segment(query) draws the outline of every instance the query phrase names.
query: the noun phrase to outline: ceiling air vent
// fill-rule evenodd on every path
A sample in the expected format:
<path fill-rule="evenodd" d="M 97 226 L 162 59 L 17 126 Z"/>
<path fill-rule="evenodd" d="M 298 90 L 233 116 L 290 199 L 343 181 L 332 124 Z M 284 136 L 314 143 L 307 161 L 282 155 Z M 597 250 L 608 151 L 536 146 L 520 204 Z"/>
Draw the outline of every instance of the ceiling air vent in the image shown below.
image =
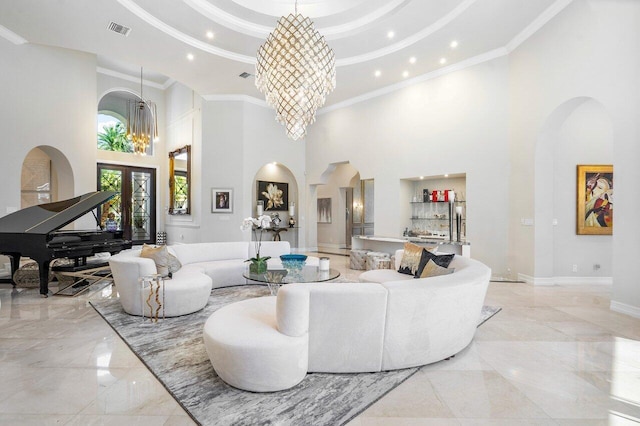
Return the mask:
<path fill-rule="evenodd" d="M 248 78 L 250 75 L 251 77 L 251 74 L 246 72 L 244 72 L 240 74 L 239 77 L 247 79 L 245 78 Z"/>
<path fill-rule="evenodd" d="M 107 28 L 110 30 L 125 36 L 128 36 L 131 30 L 131 28 L 118 24 L 112 21 L 111 21 L 108 26 Z"/>

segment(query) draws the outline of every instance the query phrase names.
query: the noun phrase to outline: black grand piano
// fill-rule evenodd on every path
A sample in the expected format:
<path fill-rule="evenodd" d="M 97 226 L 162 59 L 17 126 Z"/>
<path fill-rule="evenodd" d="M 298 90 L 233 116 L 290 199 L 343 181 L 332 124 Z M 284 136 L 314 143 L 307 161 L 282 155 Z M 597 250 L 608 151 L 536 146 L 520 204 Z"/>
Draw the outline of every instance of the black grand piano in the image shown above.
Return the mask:
<path fill-rule="evenodd" d="M 43 297 L 48 297 L 48 273 L 51 260 L 61 258 L 73 259 L 78 263 L 86 263 L 87 257 L 102 252 L 116 253 L 132 246 L 131 242 L 123 239 L 122 231 L 109 232 L 97 230 L 83 231 L 58 231 L 63 227 L 84 215 L 114 197 L 118 193 L 110 191 L 99 191 L 86 194 L 67 200 L 29 207 L 0 218 L 0 254 L 11 256 L 11 275 L 18 269 L 21 256 L 28 257 L 37 262 L 39 267 L 40 293 Z"/>

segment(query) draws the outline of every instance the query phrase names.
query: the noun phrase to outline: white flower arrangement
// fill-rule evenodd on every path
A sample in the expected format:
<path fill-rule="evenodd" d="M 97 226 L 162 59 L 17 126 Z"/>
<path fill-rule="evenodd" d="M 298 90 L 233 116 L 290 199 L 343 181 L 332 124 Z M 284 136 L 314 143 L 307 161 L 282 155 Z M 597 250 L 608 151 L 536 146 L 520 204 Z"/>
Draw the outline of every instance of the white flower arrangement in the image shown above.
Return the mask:
<path fill-rule="evenodd" d="M 254 241 L 256 257 L 248 259 L 247 261 L 256 262 L 266 262 L 271 256 L 263 257 L 260 256 L 261 242 L 262 242 L 263 232 L 271 227 L 272 218 L 267 215 L 262 215 L 256 218 L 252 217 L 245 218 L 240 228 L 244 231 L 251 229 L 254 235 Z"/>

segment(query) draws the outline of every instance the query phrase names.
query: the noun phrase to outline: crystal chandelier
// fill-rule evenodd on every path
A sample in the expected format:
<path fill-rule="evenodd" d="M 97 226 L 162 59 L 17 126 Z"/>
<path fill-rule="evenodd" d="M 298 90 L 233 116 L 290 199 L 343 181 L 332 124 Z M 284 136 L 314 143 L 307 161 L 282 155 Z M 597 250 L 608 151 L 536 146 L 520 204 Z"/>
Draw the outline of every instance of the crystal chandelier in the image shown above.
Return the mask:
<path fill-rule="evenodd" d="M 158 140 L 157 125 L 157 116 L 156 105 L 152 102 L 144 101 L 143 94 L 143 86 L 142 67 L 140 77 L 141 83 L 140 96 L 140 100 L 128 100 L 128 106 L 127 129 L 127 139 L 133 142 L 134 153 L 145 155 L 150 142 Z"/>
<path fill-rule="evenodd" d="M 285 126 L 288 137 L 296 141 L 305 136 L 307 126 L 315 121 L 315 113 L 318 108 L 324 105 L 327 94 L 334 90 L 336 85 L 335 58 L 334 52 L 326 43 L 324 37 L 319 34 L 309 18 L 298 14 L 296 0 L 295 13 L 279 19 L 276 27 L 258 51 L 256 67 L 255 85 L 265 96 L 266 102 L 276 110 L 276 120 Z"/>

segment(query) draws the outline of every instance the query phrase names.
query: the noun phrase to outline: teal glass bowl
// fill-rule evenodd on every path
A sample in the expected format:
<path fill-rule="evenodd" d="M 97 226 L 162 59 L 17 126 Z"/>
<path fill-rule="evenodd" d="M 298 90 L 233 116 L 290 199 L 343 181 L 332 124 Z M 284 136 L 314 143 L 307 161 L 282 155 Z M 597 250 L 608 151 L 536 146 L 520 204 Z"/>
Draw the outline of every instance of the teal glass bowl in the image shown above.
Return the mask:
<path fill-rule="evenodd" d="M 286 254 L 280 256 L 280 259 L 284 268 L 290 270 L 297 270 L 302 269 L 306 262 L 307 256 L 302 254 Z"/>

